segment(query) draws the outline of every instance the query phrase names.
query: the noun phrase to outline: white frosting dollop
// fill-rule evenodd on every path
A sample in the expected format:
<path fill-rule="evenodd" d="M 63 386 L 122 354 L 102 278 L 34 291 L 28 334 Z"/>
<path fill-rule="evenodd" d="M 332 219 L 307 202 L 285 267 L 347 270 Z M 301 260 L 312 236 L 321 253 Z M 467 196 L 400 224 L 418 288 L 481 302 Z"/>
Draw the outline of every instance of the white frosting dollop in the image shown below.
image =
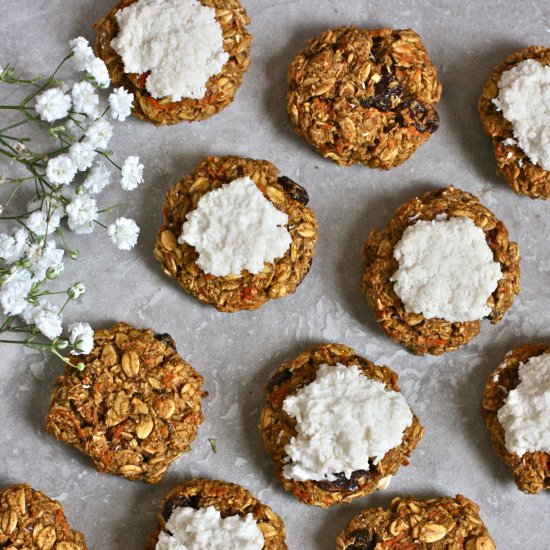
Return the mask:
<path fill-rule="evenodd" d="M 412 424 L 413 415 L 402 393 L 386 389 L 384 383 L 366 378 L 356 365 L 347 366 L 340 364 L 332 366 L 324 364 L 319 367 L 314 381 L 285 398 L 282 410 L 296 419 L 297 435 L 284 447 L 290 462 L 283 467 L 283 473 L 286 478 L 298 480 L 337 480 L 335 474 L 343 473 L 348 479 L 355 470 L 369 470 L 369 457 L 376 464 L 391 449 L 401 444 L 404 430 Z"/>
<path fill-rule="evenodd" d="M 441 318 L 451 322 L 462 322 L 478 320 L 489 314 L 491 310 L 487 303 L 488 299 L 495 290 L 502 275 L 499 263 L 493 260 L 493 254 L 487 243 L 483 230 L 467 217 L 455 217 L 448 219 L 437 219 L 430 221 L 419 221 L 406 228 L 401 239 L 394 248 L 394 256 L 400 265 L 390 280 L 395 282 L 394 290 L 403 303 L 406 311 L 421 314 L 426 318 Z"/>

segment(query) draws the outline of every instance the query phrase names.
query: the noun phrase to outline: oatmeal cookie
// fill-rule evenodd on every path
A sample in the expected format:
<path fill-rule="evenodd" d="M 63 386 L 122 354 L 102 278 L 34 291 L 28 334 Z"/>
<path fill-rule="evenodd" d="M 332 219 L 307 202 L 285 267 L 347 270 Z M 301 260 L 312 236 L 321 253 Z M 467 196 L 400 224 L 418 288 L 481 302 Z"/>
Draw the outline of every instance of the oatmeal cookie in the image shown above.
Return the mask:
<path fill-rule="evenodd" d="M 388 509 L 380 508 L 367 508 L 352 520 L 336 540 L 336 550 L 380 550 L 384 548 L 430 550 L 495 550 L 496 546 L 479 515 L 479 506 L 459 493 L 456 498 L 446 497 L 421 500 L 414 497 L 393 498 Z"/>
<path fill-rule="evenodd" d="M 532 59 L 546 66 L 550 65 L 550 48 L 538 46 L 533 46 L 521 50 L 509 56 L 491 73 L 484 86 L 479 100 L 478 107 L 484 131 L 491 138 L 497 165 L 497 174 L 501 175 L 516 193 L 527 195 L 531 198 L 547 199 L 550 195 L 550 172 L 533 163 L 520 147 L 515 142 L 512 125 L 494 105 L 493 99 L 497 98 L 499 92 L 498 83 L 503 72 L 507 71 L 524 60 Z"/>
<path fill-rule="evenodd" d="M 499 421 L 497 414 L 509 392 L 515 389 L 519 383 L 518 369 L 520 364 L 526 362 L 531 358 L 550 352 L 550 346 L 541 344 L 526 344 L 509 352 L 506 356 L 503 363 L 490 375 L 483 392 L 483 407 L 482 411 L 492 438 L 493 447 L 497 455 L 503 459 L 511 471 L 517 486 L 522 492 L 535 494 L 542 490 L 550 490 L 550 455 L 545 452 L 526 452 L 522 456 L 509 452 L 506 447 L 504 430 Z"/>
<path fill-rule="evenodd" d="M 287 550 L 285 539 L 286 534 L 284 524 L 280 517 L 268 506 L 260 502 L 248 491 L 239 485 L 223 481 L 200 479 L 193 479 L 176 487 L 164 497 L 159 508 L 157 529 L 151 534 L 145 550 L 154 550 L 160 533 L 165 530 L 165 525 L 173 511 L 180 507 L 189 507 L 196 509 L 212 506 L 218 510 L 223 518 L 237 515 L 243 517 L 248 514 L 252 514 L 265 540 L 264 550 Z"/>
<path fill-rule="evenodd" d="M 0 547 L 9 550 L 87 550 L 86 542 L 82 533 L 71 529 L 64 514 L 63 508 L 59 502 L 51 499 L 39 491 L 35 490 L 27 484 L 20 484 L 8 487 L 0 492 Z"/>
<path fill-rule="evenodd" d="M 59 440 L 75 447 L 88 456 L 99 471 L 117 474 L 131 480 L 142 479 L 150 483 L 158 483 L 163 478 L 169 465 L 183 453 L 188 452 L 203 418 L 201 407 L 203 378 L 177 354 L 174 341 L 168 334 L 156 334 L 150 329 L 136 329 L 125 323 L 117 323 L 110 329 L 96 330 L 94 334 L 94 347 L 90 354 L 71 358 L 74 365 L 82 361 L 86 368 L 81 372 L 69 365 L 56 382 L 52 395 L 50 409 L 46 417 L 46 430 Z"/>
<path fill-rule="evenodd" d="M 295 57 L 289 66 L 287 108 L 296 132 L 322 155 L 342 165 L 361 163 L 373 168 L 390 169 L 407 160 L 439 127 L 439 117 L 434 107 L 441 95 L 441 84 L 437 79 L 437 73 L 418 35 L 412 30 L 396 30 L 386 29 L 370 30 L 352 27 L 340 27 L 323 33 L 309 42 L 308 46 Z"/>
<path fill-rule="evenodd" d="M 297 434 L 296 427 L 296 419 L 288 415 L 282 408 L 285 398 L 312 382 L 315 378 L 320 365 L 356 365 L 364 376 L 383 383 L 387 390 L 400 391 L 397 384 L 398 376 L 389 367 L 376 365 L 364 358 L 355 354 L 354 350 L 344 345 L 336 344 L 324 344 L 302 353 L 292 361 L 283 364 L 272 377 L 265 388 L 267 405 L 262 410 L 259 422 L 259 428 L 266 448 L 270 454 L 275 465 L 277 476 L 287 491 L 292 491 L 298 500 L 321 507 L 327 507 L 352 500 L 388 486 L 391 476 L 395 474 L 400 466 L 409 464 L 407 459 L 423 436 L 424 430 L 417 417 L 413 415 L 412 424 L 404 431 L 401 444 L 387 452 L 385 456 L 375 465 L 369 457 L 369 470 L 354 471 L 349 479 L 341 472 L 335 481 L 299 481 L 283 477 L 283 466 L 289 462 L 284 448 Z"/>
<path fill-rule="evenodd" d="M 149 73 L 137 74 L 124 72 L 124 64 L 121 58 L 111 46 L 111 40 L 118 35 L 119 29 L 115 14 L 138 0 L 122 0 L 102 19 L 94 24 L 97 34 L 95 49 L 98 56 L 106 63 L 113 86 L 123 86 L 134 95 L 133 114 L 139 118 L 157 125 L 175 124 L 185 120 L 190 121 L 205 119 L 217 113 L 231 103 L 237 90 L 240 86 L 250 61 L 249 54 L 252 37 L 246 28 L 250 21 L 248 15 L 238 0 L 199 0 L 201 4 L 215 9 L 215 16 L 222 29 L 224 50 L 230 57 L 219 73 L 209 78 L 206 84 L 207 91 L 205 96 L 201 99 L 184 98 L 180 101 L 172 102 L 170 97 L 158 99 L 153 98 L 146 88 L 146 80 Z"/>
<path fill-rule="evenodd" d="M 519 252 L 517 244 L 509 240 L 507 228 L 472 194 L 450 187 L 429 192 L 406 203 L 398 209 L 386 227 L 382 230 L 374 229 L 366 240 L 363 249 L 365 269 L 361 282 L 361 289 L 374 312 L 376 320 L 387 335 L 419 355 L 427 353 L 437 355 L 454 350 L 467 343 L 479 333 L 481 321 L 452 322 L 439 318 L 426 318 L 421 314 L 407 313 L 402 302 L 395 292 L 391 278 L 398 268 L 398 263 L 393 254 L 394 248 L 401 238 L 406 228 L 419 220 L 433 220 L 439 215 L 450 217 L 462 216 L 469 218 L 484 231 L 488 245 L 493 253 L 493 259 L 500 264 L 502 277 L 487 303 L 491 310 L 488 317 L 493 324 L 500 322 L 519 290 Z"/>
<path fill-rule="evenodd" d="M 154 255 L 167 275 L 174 277 L 187 292 L 202 301 L 213 305 L 220 311 L 231 312 L 244 309 L 249 310 L 259 308 L 268 300 L 283 297 L 294 292 L 310 269 L 317 235 L 317 224 L 314 212 L 306 206 L 309 194 L 300 186 L 285 176 L 278 176 L 278 170 L 274 165 L 266 161 L 227 156 L 227 157 L 206 157 L 192 173 L 172 187 L 164 200 L 163 209 L 165 223 L 158 232 Z M 268 200 L 279 210 L 288 215 L 287 228 L 292 239 L 291 244 L 284 256 L 266 264 L 260 273 L 252 274 L 245 270 L 238 275 L 216 276 L 206 273 L 196 265 L 198 254 L 193 246 L 177 243 L 187 214 L 194 210 L 200 198 L 210 191 L 243 176 L 250 177 Z"/>

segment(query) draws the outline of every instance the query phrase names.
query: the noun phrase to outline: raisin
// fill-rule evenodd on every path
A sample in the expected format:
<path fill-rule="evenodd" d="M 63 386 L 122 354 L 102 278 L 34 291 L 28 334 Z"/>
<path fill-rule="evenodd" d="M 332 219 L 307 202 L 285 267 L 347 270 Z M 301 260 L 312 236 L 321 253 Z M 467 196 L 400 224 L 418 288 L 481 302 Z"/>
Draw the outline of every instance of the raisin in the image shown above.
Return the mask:
<path fill-rule="evenodd" d="M 304 205 L 307 205 L 309 201 L 309 197 L 307 191 L 302 187 L 298 184 L 289 178 L 285 176 L 280 176 L 277 181 L 278 183 L 289 197 Z"/>
<path fill-rule="evenodd" d="M 175 342 L 174 341 L 171 336 L 167 333 L 162 333 L 164 334 L 155 334 L 154 336 L 157 340 L 162 342 L 166 345 L 173 349 L 175 351 L 177 351 Z"/>
<path fill-rule="evenodd" d="M 199 503 L 200 499 L 199 495 L 194 495 L 190 497 L 180 496 L 175 497 L 171 499 L 166 502 L 163 508 L 162 514 L 165 520 L 168 520 L 175 508 L 188 507 L 195 509 L 199 509 L 200 507 Z"/>
<path fill-rule="evenodd" d="M 354 543 L 351 545 L 346 547 L 346 550 L 374 550 L 377 543 L 377 539 L 376 534 L 370 532 L 365 529 L 361 529 L 352 532 L 349 536 L 354 538 Z"/>
<path fill-rule="evenodd" d="M 360 104 L 365 108 L 369 108 L 373 107 L 382 112 L 386 112 L 392 109 L 392 105 L 394 102 L 398 102 L 404 91 L 403 86 L 398 83 L 395 75 L 387 70 L 385 70 L 379 82 L 376 83 L 374 87 L 374 96 L 360 100 Z"/>
<path fill-rule="evenodd" d="M 420 133 L 433 133 L 439 128 L 439 116 L 435 110 L 431 107 L 427 107 L 421 100 L 415 99 L 411 99 L 401 103 L 401 111 L 397 118 L 398 123 L 403 126 L 412 124 Z"/>
<path fill-rule="evenodd" d="M 369 478 L 372 474 L 372 471 L 356 470 L 351 475 L 348 479 L 343 472 L 336 473 L 333 475 L 337 478 L 333 481 L 317 481 L 316 484 L 322 489 L 328 491 L 348 491 L 353 492 L 359 490 L 361 477 L 364 480 Z M 371 462 L 369 458 L 369 464 Z"/>
<path fill-rule="evenodd" d="M 274 374 L 268 383 L 267 386 L 268 391 L 273 391 L 277 387 L 283 384 L 292 378 L 292 372 L 286 368 L 285 370 L 279 371 Z"/>

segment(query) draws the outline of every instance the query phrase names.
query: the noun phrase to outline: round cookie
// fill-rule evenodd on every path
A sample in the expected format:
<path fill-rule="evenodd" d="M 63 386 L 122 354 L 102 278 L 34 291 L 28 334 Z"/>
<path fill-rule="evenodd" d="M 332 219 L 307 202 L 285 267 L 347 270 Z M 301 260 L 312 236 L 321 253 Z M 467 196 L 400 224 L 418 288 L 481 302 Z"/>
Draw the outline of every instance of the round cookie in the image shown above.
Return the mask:
<path fill-rule="evenodd" d="M 286 397 L 295 393 L 301 388 L 309 384 L 315 379 L 317 371 L 322 364 L 335 365 L 339 363 L 346 366 L 355 364 L 364 376 L 383 383 L 387 390 L 400 391 L 397 384 L 398 376 L 389 367 L 376 365 L 364 358 L 355 354 L 354 350 L 346 346 L 338 344 L 324 344 L 302 353 L 292 361 L 283 364 L 272 377 L 265 388 L 266 404 L 261 413 L 259 427 L 264 443 L 275 465 L 277 478 L 282 482 L 285 490 L 292 491 L 296 498 L 304 503 L 324 507 L 350 501 L 379 489 L 385 489 L 400 466 L 408 464 L 408 458 L 423 436 L 424 430 L 413 413 L 412 424 L 404 431 L 401 444 L 387 452 L 384 457 L 375 464 L 369 459 L 369 470 L 355 470 L 349 479 L 342 474 L 338 475 L 336 481 L 300 481 L 284 477 L 283 468 L 289 461 L 284 448 L 296 434 L 296 420 L 287 414 L 282 407 Z"/>
<path fill-rule="evenodd" d="M 139 74 L 125 73 L 123 60 L 111 46 L 111 40 L 118 35 L 119 29 L 115 14 L 138 0 L 123 0 L 112 9 L 105 17 L 94 24 L 97 34 L 95 49 L 98 56 L 105 61 L 113 86 L 123 86 L 135 96 L 132 113 L 137 117 L 157 125 L 175 124 L 185 120 L 190 121 L 205 119 L 217 113 L 231 103 L 237 90 L 240 86 L 250 61 L 249 52 L 252 39 L 246 28 L 250 21 L 248 15 L 238 0 L 198 0 L 202 5 L 214 8 L 216 20 L 220 23 L 223 36 L 223 47 L 230 57 L 219 73 L 209 78 L 206 84 L 207 94 L 201 99 L 184 98 L 175 102 L 169 97 L 154 99 L 146 88 L 147 73 Z"/>
<path fill-rule="evenodd" d="M 519 365 L 534 357 L 550 352 L 550 346 L 541 344 L 526 344 L 509 352 L 502 363 L 489 377 L 483 392 L 483 414 L 492 439 L 493 447 L 497 455 L 501 457 L 509 468 L 519 489 L 524 492 L 535 494 L 543 490 L 550 490 L 550 455 L 545 452 L 527 452 L 520 456 L 508 451 L 505 444 L 505 433 L 497 415 L 510 391 L 515 389 L 520 382 L 518 372 Z"/>
<path fill-rule="evenodd" d="M 61 505 L 58 501 L 51 499 L 41 492 L 33 489 L 29 484 L 17 484 L 0 491 L 0 547 L 9 550 L 42 550 L 46 549 L 59 550 L 88 550 L 83 534 L 70 528 Z"/>
<path fill-rule="evenodd" d="M 257 309 L 268 300 L 283 297 L 294 292 L 310 269 L 317 235 L 317 224 L 314 212 L 306 206 L 309 200 L 306 190 L 285 176 L 278 176 L 278 169 L 268 161 L 227 156 L 227 157 L 206 157 L 192 173 L 169 189 L 163 204 L 164 224 L 158 232 L 154 256 L 161 262 L 163 270 L 167 275 L 174 277 L 187 292 L 201 301 L 211 304 L 221 311 L 228 312 Z M 282 257 L 266 264 L 260 273 L 252 274 L 245 270 L 238 275 L 216 276 L 206 273 L 196 265 L 198 254 L 193 246 L 177 243 L 187 214 L 195 209 L 199 199 L 208 192 L 243 176 L 250 177 L 268 200 L 279 210 L 288 215 L 287 228 L 292 239 L 290 247 Z"/>
<path fill-rule="evenodd" d="M 519 291 L 519 252 L 517 244 L 509 240 L 506 227 L 473 195 L 450 186 L 429 192 L 406 203 L 399 208 L 383 230 L 374 229 L 366 240 L 363 249 L 365 269 L 361 282 L 361 289 L 374 312 L 376 320 L 387 335 L 419 355 L 427 353 L 437 355 L 454 350 L 467 343 L 479 333 L 481 321 L 451 322 L 441 318 L 426 318 L 421 314 L 407 313 L 401 300 L 394 291 L 394 284 L 390 279 L 399 266 L 393 254 L 395 246 L 400 240 L 406 228 L 419 220 L 432 220 L 443 214 L 450 218 L 455 216 L 469 218 L 484 231 L 488 245 L 493 253 L 493 260 L 500 264 L 502 277 L 487 303 L 491 310 L 488 317 L 493 324 L 498 323 L 512 304 L 514 297 Z"/>
<path fill-rule="evenodd" d="M 421 550 L 495 550 L 496 546 L 479 515 L 479 506 L 459 493 L 456 498 L 446 497 L 421 500 L 414 497 L 396 498 L 392 500 L 388 509 L 380 508 L 367 508 L 352 520 L 336 539 L 336 550 L 372 550 L 380 548 L 397 548 Z"/>
<path fill-rule="evenodd" d="M 89 355 L 70 358 L 74 365 L 82 361 L 86 368 L 81 372 L 69 365 L 56 382 L 51 399 L 50 409 L 46 417 L 46 430 L 57 439 L 78 449 L 89 457 L 98 471 L 121 475 L 130 480 L 142 479 L 150 483 L 160 482 L 170 464 L 183 453 L 188 452 L 203 418 L 201 407 L 203 378 L 177 354 L 174 342 L 168 334 L 155 334 L 151 329 L 136 329 L 125 323 L 117 323 L 110 329 L 96 330 L 94 334 L 94 347 Z"/>
<path fill-rule="evenodd" d="M 296 132 L 322 155 L 342 165 L 361 163 L 373 168 L 390 169 L 407 160 L 439 127 L 439 117 L 434 107 L 441 95 L 441 84 L 437 79 L 437 73 L 418 35 L 412 30 L 396 30 L 386 29 L 370 30 L 353 27 L 341 27 L 323 32 L 320 36 L 309 41 L 308 46 L 295 57 L 289 66 L 287 108 Z"/>
<path fill-rule="evenodd" d="M 533 163 L 520 147 L 515 142 L 512 125 L 497 108 L 492 101 L 497 97 L 499 92 L 498 83 L 502 74 L 524 60 L 532 59 L 546 66 L 550 65 L 550 48 L 538 46 L 533 46 L 521 50 L 507 57 L 497 68 L 493 70 L 485 83 L 479 100 L 478 107 L 484 131 L 491 138 L 497 165 L 497 174 L 501 175 L 516 193 L 522 194 L 534 198 L 547 199 L 550 195 L 550 172 Z"/>
<path fill-rule="evenodd" d="M 149 538 L 145 550 L 155 550 L 159 535 L 165 528 L 166 523 L 174 510 L 179 507 L 189 507 L 196 509 L 212 506 L 218 510 L 223 518 L 237 515 L 243 517 L 248 514 L 252 514 L 264 538 L 263 550 L 287 550 L 285 539 L 286 534 L 284 524 L 280 517 L 268 506 L 260 502 L 248 491 L 239 485 L 223 481 L 200 479 L 193 479 L 187 482 L 177 486 L 164 497 L 160 505 L 158 516 L 158 526 Z"/>

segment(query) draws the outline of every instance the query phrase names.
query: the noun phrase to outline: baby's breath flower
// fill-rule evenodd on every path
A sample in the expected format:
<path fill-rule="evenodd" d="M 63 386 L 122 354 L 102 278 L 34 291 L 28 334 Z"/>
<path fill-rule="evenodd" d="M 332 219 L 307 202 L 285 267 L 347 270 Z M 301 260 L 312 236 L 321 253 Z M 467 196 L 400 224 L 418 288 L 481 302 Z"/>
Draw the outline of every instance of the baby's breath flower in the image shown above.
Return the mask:
<path fill-rule="evenodd" d="M 87 73 L 96 81 L 99 87 L 103 88 L 107 88 L 110 84 L 110 79 L 109 75 L 108 70 L 105 63 L 102 59 L 95 57 L 88 65 L 86 68 Z"/>
<path fill-rule="evenodd" d="M 65 118 L 68 114 L 71 107 L 71 99 L 59 88 L 50 88 L 37 96 L 36 99 L 35 109 L 41 119 L 50 122 L 60 119 Z"/>
<path fill-rule="evenodd" d="M 86 142 L 74 142 L 69 149 L 69 155 L 76 167 L 78 171 L 82 171 L 86 170 L 92 166 L 94 158 L 96 157 L 97 153 L 91 144 Z"/>
<path fill-rule="evenodd" d="M 68 297 L 72 300 L 75 300 L 85 293 L 86 289 L 85 285 L 84 284 L 79 282 L 80 283 L 75 283 L 67 292 Z"/>
<path fill-rule="evenodd" d="M 61 263 L 56 266 L 52 267 L 49 267 L 46 271 L 46 278 L 52 280 L 58 277 L 64 270 L 64 264 Z"/>
<path fill-rule="evenodd" d="M 27 242 L 28 234 L 26 230 L 20 227 L 13 235 L 0 234 L 0 259 L 2 259 L 9 264 L 14 263 L 22 257 L 27 247 Z"/>
<path fill-rule="evenodd" d="M 91 194 L 100 193 L 104 188 L 110 184 L 111 173 L 104 163 L 95 163 L 83 184 L 84 188 Z"/>
<path fill-rule="evenodd" d="M 58 269 L 62 262 L 64 254 L 64 249 L 57 249 L 54 241 L 49 241 L 44 245 L 41 243 L 35 243 L 29 246 L 25 257 L 31 262 L 30 271 L 34 274 L 36 279 L 39 280 L 46 278 L 48 269 Z"/>
<path fill-rule="evenodd" d="M 94 149 L 105 150 L 108 146 L 110 140 L 113 134 L 113 127 L 109 122 L 103 119 L 100 119 L 92 124 L 87 131 L 85 141 L 89 143 Z"/>
<path fill-rule="evenodd" d="M 93 350 L 93 330 L 88 323 L 74 323 L 69 326 L 69 341 L 72 345 L 74 349 L 70 353 L 74 355 L 88 354 Z"/>
<path fill-rule="evenodd" d="M 108 233 L 112 240 L 119 250 L 129 250 L 133 248 L 137 242 L 140 230 L 140 229 L 134 220 L 122 217 L 119 217 L 114 223 L 108 226 Z"/>
<path fill-rule="evenodd" d="M 32 286 L 32 277 L 30 272 L 25 269 L 17 269 L 0 285 L 0 304 L 5 315 L 17 315 L 22 313 L 28 305 L 26 298 Z"/>
<path fill-rule="evenodd" d="M 121 180 L 121 185 L 124 190 L 132 190 L 138 187 L 143 181 L 143 172 L 144 166 L 140 164 L 140 160 L 138 156 L 130 156 L 125 159 L 121 171 L 122 175 Z"/>
<path fill-rule="evenodd" d="M 69 45 L 73 53 L 72 61 L 77 71 L 85 71 L 95 57 L 94 53 L 88 42 L 83 36 L 70 40 Z"/>
<path fill-rule="evenodd" d="M 58 307 L 46 301 L 42 301 L 37 307 L 33 308 L 32 317 L 33 322 L 44 336 L 51 340 L 53 340 L 60 336 L 62 332 L 62 317 Z"/>
<path fill-rule="evenodd" d="M 111 111 L 111 115 L 115 120 L 124 121 L 131 113 L 132 103 L 134 99 L 133 94 L 129 92 L 122 87 L 120 87 L 113 90 L 108 99 Z"/>
<path fill-rule="evenodd" d="M 97 118 L 97 113 L 99 102 L 99 97 L 96 92 L 94 87 L 90 82 L 82 81 L 74 84 L 71 91 L 71 95 L 73 103 L 73 109 L 78 113 L 82 113 L 86 115 L 90 118 Z"/>
<path fill-rule="evenodd" d="M 71 183 L 76 175 L 77 171 L 77 168 L 68 154 L 62 154 L 49 160 L 46 169 L 46 174 L 51 183 L 58 184 L 62 184 L 67 185 Z"/>
<path fill-rule="evenodd" d="M 93 232 L 94 227 L 94 223 L 98 216 L 98 213 L 96 201 L 92 198 L 86 195 L 75 196 L 66 207 L 66 211 L 68 216 L 68 224 L 70 229 L 77 234 L 88 234 Z"/>

